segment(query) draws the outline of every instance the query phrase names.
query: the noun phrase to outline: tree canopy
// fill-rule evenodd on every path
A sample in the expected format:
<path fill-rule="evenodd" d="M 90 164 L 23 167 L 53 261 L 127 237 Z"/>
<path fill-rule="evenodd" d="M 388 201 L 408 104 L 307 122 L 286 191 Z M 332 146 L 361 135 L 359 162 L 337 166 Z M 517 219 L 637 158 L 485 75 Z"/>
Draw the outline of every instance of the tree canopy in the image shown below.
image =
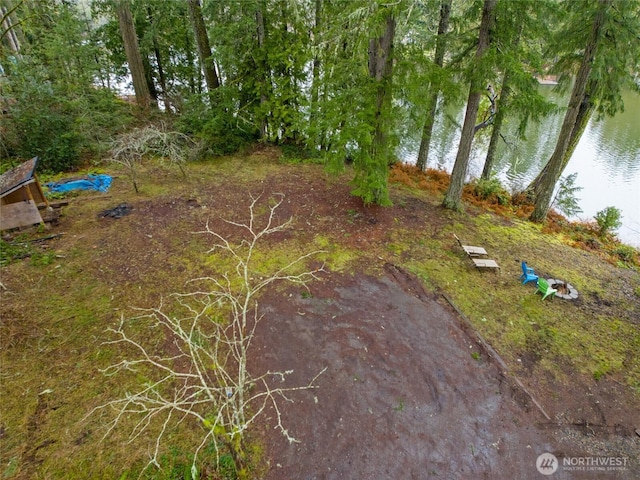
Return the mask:
<path fill-rule="evenodd" d="M 474 137 L 484 130 L 491 138 L 483 178 L 490 178 L 505 117 L 520 123 L 519 131 L 555 108 L 538 94 L 536 77 L 553 74 L 566 86 L 578 74 L 588 55 L 588 67 L 583 92 L 571 102 L 577 114 L 572 127 L 566 126 L 567 144 L 556 153 L 558 167 L 547 177 L 547 167 L 529 189 L 540 204 L 536 219 L 546 216 L 544 205 L 592 112 L 609 116 L 622 108 L 621 89 L 639 87 L 633 80 L 640 69 L 639 0 L 585 0 L 556 2 L 549 0 L 400 0 L 391 4 L 378 0 L 245 0 L 234 2 L 199 0 L 169 2 L 158 0 L 1 0 L 2 28 L 0 62 L 3 74 L 0 86 L 3 105 L 2 155 L 9 158 L 40 155 L 47 170 L 73 169 L 84 157 L 101 154 L 101 143 L 132 121 L 165 114 L 182 132 L 199 139 L 201 155 L 229 153 L 248 141 L 296 145 L 323 159 L 333 171 L 354 165 L 353 193 L 367 203 L 388 204 L 387 166 L 403 158 L 398 147 L 412 131 L 421 132 L 418 167 L 426 168 L 434 118 L 442 107 L 470 90 L 463 133 L 451 187 L 444 204 L 457 209 L 467 173 L 466 162 Z M 119 101 L 116 94 L 135 93 L 137 108 Z M 604 12 L 596 33 L 591 29 L 597 12 Z M 41 107 L 36 113 L 28 107 L 36 100 Z"/>

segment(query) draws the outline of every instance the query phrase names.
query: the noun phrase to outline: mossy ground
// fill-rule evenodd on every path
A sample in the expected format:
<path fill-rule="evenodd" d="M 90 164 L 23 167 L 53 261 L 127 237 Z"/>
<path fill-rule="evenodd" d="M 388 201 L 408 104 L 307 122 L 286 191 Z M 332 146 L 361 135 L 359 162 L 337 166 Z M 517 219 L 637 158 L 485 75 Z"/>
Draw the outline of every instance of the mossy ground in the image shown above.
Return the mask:
<path fill-rule="evenodd" d="M 203 232 L 206 227 L 238 241 L 241 232 L 223 220 L 244 220 L 251 195 L 285 194 L 279 216 L 294 219 L 290 230 L 266 242 L 256 253 L 256 275 L 307 252 L 321 250 L 306 267 L 324 264 L 327 271 L 381 273 L 384 263 L 393 263 L 417 275 L 432 292 L 444 291 L 515 372 L 525 378 L 538 379 L 541 395 L 551 383 L 557 388 L 609 380 L 625 386 L 625 403 L 637 406 L 640 395 L 640 276 L 635 269 L 621 268 L 599 253 L 574 248 L 570 237 L 560 232 L 551 232 L 514 216 L 496 214 L 469 203 L 465 214 L 448 211 L 439 206 L 446 177 L 435 172 L 409 186 L 407 181 L 391 184 L 392 208 L 366 207 L 349 194 L 349 176 L 328 177 L 320 166 L 279 160 L 279 151 L 267 148 L 246 155 L 187 165 L 187 175 L 148 162 L 138 173 L 140 192 L 135 194 L 124 170 L 103 168 L 115 178 L 109 194 L 74 194 L 52 231 L 63 236 L 30 246 L 31 255 L 2 266 L 1 344 L 2 348 L 0 427 L 2 476 L 6 478 L 136 478 L 148 460 L 149 436 L 128 443 L 127 423 L 102 441 L 103 428 L 110 411 L 86 417 L 93 408 L 122 395 L 136 384 L 136 378 L 105 377 L 99 370 L 119 360 L 123 351 L 104 342 L 111 339 L 104 329 L 135 315 L 133 308 L 155 307 L 172 293 L 190 291 L 189 279 L 233 272 L 233 263 L 216 252 L 208 253 L 212 238 Z M 145 478 L 179 478 L 189 461 L 189 448 L 200 436 L 199 426 L 186 423 L 171 432 L 164 471 L 148 470 Z M 580 291 L 579 300 L 541 299 L 532 284 L 522 285 L 518 279 L 523 259 L 542 277 L 566 279 Z M 476 271 L 452 235 L 456 234 L 469 244 L 482 245 L 501 266 L 500 273 Z M 119 219 L 99 218 L 99 212 L 125 202 L 134 207 L 131 215 Z M 45 234 L 35 230 L 20 234 L 35 239 Z M 391 180 L 402 180 L 402 172 L 394 171 Z M 202 467 L 214 479 L 213 465 Z"/>

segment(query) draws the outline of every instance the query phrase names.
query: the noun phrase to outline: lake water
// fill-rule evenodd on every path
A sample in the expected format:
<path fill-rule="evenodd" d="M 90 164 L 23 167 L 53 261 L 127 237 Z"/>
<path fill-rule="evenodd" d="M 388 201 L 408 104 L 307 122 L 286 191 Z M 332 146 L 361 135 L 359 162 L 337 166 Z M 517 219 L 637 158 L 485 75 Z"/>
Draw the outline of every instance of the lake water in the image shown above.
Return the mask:
<path fill-rule="evenodd" d="M 640 96 L 629 91 L 623 94 L 625 111 L 612 118 L 597 119 L 592 117 L 567 167 L 563 173 L 563 177 L 577 171 L 576 186 L 583 188 L 575 194 L 582 212 L 575 219 L 593 220 L 594 215 L 608 206 L 614 206 L 622 211 L 622 226 L 617 232 L 620 239 L 627 244 L 640 247 Z M 522 189 L 537 175 L 552 154 L 564 116 L 564 110 L 528 127 L 525 141 L 517 141 L 514 134 L 517 124 L 507 121 L 503 129 L 510 145 L 500 142 L 496 174 L 508 190 L 515 191 Z M 461 125 L 464 119 L 464 104 L 447 108 L 437 118 L 428 163 L 429 167 L 441 168 L 450 172 L 455 161 L 459 140 Z M 470 178 L 480 176 L 484 163 L 490 129 L 475 136 L 468 174 Z M 420 138 L 411 138 L 402 145 L 402 157 L 410 161 L 415 161 Z M 566 106 L 568 94 L 559 95 L 551 85 L 540 85 L 540 92 L 560 105 Z"/>

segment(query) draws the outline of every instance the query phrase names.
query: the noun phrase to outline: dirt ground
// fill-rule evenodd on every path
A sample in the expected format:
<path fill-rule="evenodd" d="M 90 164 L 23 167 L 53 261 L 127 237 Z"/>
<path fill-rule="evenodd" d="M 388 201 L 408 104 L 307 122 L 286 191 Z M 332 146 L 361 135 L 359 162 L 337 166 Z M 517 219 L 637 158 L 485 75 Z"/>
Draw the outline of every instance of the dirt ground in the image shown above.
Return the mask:
<path fill-rule="evenodd" d="M 328 369 L 317 379 L 318 388 L 298 394 L 284 412 L 284 424 L 299 443 L 290 444 L 281 436 L 266 429 L 268 458 L 272 459 L 267 479 L 373 479 L 426 478 L 529 479 L 544 478 L 536 468 L 537 457 L 544 452 L 561 452 L 567 457 L 585 457 L 594 455 L 629 456 L 629 466 L 623 471 L 606 471 L 606 478 L 639 478 L 638 440 L 608 432 L 597 441 L 577 427 L 549 422 L 526 394 L 484 349 L 451 307 L 440 296 L 426 293 L 418 281 L 402 270 L 387 263 L 383 277 L 328 275 L 311 287 L 312 296 L 304 299 L 296 290 L 263 299 L 261 308 L 272 320 L 258 326 L 258 359 L 253 368 L 276 370 L 294 368 L 289 385 L 303 385 L 324 368 Z M 605 478 L 603 471 L 592 468 L 570 470 L 561 466 L 552 476 L 559 479 Z"/>
<path fill-rule="evenodd" d="M 484 479 L 545 479 L 536 469 L 536 458 L 547 451 L 569 459 L 624 457 L 628 462 L 625 470 L 604 471 L 596 467 L 562 466 L 549 479 L 640 479 L 640 418 L 637 399 L 617 379 L 606 377 L 597 382 L 582 375 L 568 385 L 535 376 L 534 360 L 523 354 L 521 369 L 507 373 L 499 361 L 483 347 L 472 329 L 441 293 L 426 293 L 420 281 L 389 259 L 376 255 L 393 243 L 392 230 L 397 227 L 434 236 L 451 219 L 427 200 L 398 193 L 391 208 L 364 208 L 345 182 L 330 180 L 304 166 L 291 166 L 240 185 L 233 174 L 195 185 L 189 191 L 171 192 L 154 199 L 125 196 L 126 180 L 115 179 L 113 197 L 76 203 L 76 211 L 71 204 L 51 233 L 66 232 L 50 246 L 63 259 L 68 252 L 91 252 L 92 263 L 77 269 L 78 278 L 96 279 L 109 288 L 113 307 L 125 304 L 133 287 L 147 287 L 153 294 L 205 273 L 204 266 L 177 262 L 192 245 L 189 238 L 209 221 L 211 229 L 232 237 L 235 231 L 221 218 L 243 218 L 250 193 L 283 192 L 286 196 L 278 215 L 283 219 L 295 217 L 290 236 L 303 241 L 321 235 L 339 239 L 346 246 L 368 252 L 360 269 L 357 263 L 344 272 L 327 271 L 309 285 L 310 294 L 302 295 L 299 288 L 269 290 L 259 301 L 264 318 L 256 333 L 251 369 L 256 373 L 294 369 L 286 385 L 303 385 L 325 368 L 314 390 L 295 392 L 284 410 L 283 423 L 299 443 L 290 444 L 273 428 L 273 411 L 257 432 L 268 467 L 266 480 L 455 478 Z M 2 280 L 12 296 L 5 295 L 3 326 L 7 358 L 22 358 L 49 327 L 37 311 L 18 309 L 22 286 L 14 268 Z M 132 206 L 131 214 L 119 219 L 101 218 L 98 213 L 125 200 Z M 581 309 L 614 309 L 586 298 L 575 303 Z M 37 449 L 39 458 L 52 457 L 52 449 L 65 447 L 60 442 Z M 74 362 L 85 358 L 61 343 L 60 349 Z M 253 162 L 273 162 L 272 154 L 257 152 Z M 636 323 L 635 312 L 616 312 L 616 316 Z M 515 279 L 495 276 L 496 288 Z M 20 315 L 33 328 L 21 331 Z M 540 402 L 548 417 L 535 405 L 528 392 Z M 523 384 L 516 384 L 514 372 Z M 96 333 L 105 328 L 96 324 Z"/>

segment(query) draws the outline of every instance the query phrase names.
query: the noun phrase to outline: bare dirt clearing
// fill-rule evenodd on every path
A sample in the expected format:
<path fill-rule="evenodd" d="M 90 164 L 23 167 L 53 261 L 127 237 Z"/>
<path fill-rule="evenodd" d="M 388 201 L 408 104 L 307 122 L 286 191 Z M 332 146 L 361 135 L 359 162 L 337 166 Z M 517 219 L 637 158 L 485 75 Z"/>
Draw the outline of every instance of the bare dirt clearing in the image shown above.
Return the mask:
<path fill-rule="evenodd" d="M 267 479 L 318 479 L 359 478 L 365 479 L 434 478 L 533 479 L 542 477 L 535 467 L 537 456 L 545 452 L 564 452 L 566 456 L 625 455 L 638 459 L 638 441 L 606 434 L 598 441 L 574 428 L 548 422 L 523 390 L 499 368 L 442 298 L 425 292 L 418 281 L 392 265 L 385 266 L 386 274 L 379 278 L 358 274 L 351 276 L 329 276 L 313 285 L 310 299 L 290 291 L 263 299 L 263 311 L 272 320 L 259 325 L 257 368 L 267 370 L 295 369 L 289 381 L 302 385 L 325 367 L 329 369 L 318 379 L 319 389 L 305 393 L 285 410 L 285 423 L 300 443 L 289 444 L 283 439 L 269 433 L 268 450 L 272 464 Z M 605 478 L 602 471 L 558 471 L 553 478 Z M 607 472 L 606 478 L 634 478 L 640 471 L 634 459 L 634 465 L 621 472 Z"/>

